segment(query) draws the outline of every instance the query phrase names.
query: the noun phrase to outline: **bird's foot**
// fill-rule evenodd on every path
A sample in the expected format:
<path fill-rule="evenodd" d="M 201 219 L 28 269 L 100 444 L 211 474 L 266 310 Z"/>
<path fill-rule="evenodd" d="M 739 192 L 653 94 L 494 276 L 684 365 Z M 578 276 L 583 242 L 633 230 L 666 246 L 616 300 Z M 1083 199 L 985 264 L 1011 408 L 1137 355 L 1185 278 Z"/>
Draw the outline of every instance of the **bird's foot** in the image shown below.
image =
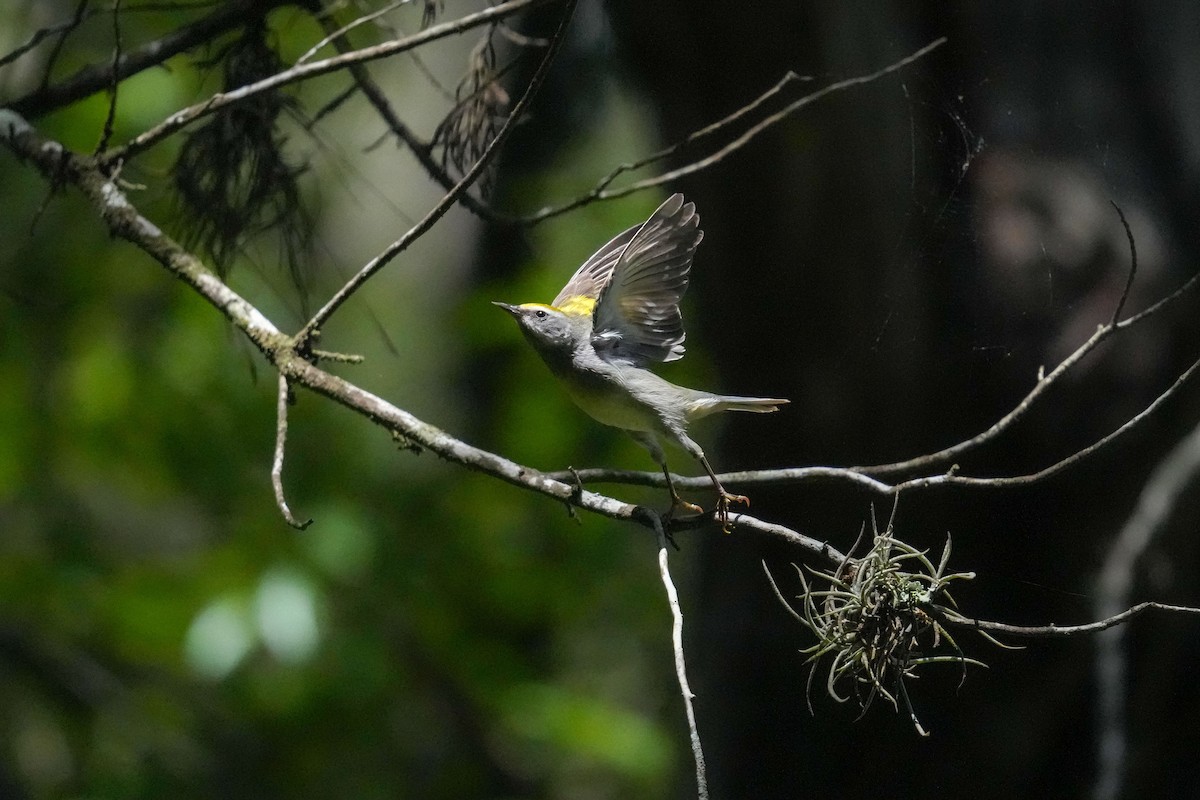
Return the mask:
<path fill-rule="evenodd" d="M 750 501 L 748 497 L 742 495 L 732 494 L 722 490 L 719 494 L 716 506 L 714 513 L 724 532 L 727 534 L 731 532 L 731 527 L 729 519 L 729 508 L 731 504 L 737 504 L 749 507 Z"/>
<path fill-rule="evenodd" d="M 665 517 L 669 520 L 675 518 L 678 512 L 682 512 L 686 514 L 701 514 L 705 512 L 702 507 L 684 500 L 676 494 L 672 498 L 672 505 Z"/>

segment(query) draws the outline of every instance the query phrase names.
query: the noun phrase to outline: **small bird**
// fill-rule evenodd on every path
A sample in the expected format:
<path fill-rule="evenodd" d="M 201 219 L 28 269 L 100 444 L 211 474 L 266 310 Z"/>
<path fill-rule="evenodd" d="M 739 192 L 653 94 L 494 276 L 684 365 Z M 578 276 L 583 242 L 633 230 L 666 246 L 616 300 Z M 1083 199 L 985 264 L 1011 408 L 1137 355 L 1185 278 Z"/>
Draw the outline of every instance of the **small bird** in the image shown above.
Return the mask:
<path fill-rule="evenodd" d="M 646 449 L 661 468 L 672 496 L 672 515 L 678 507 L 700 514 L 702 508 L 682 500 L 674 486 L 659 437 L 675 442 L 700 462 L 717 490 L 716 518 L 727 531 L 730 503 L 750 504 L 747 497 L 726 492 L 699 445 L 686 432 L 691 421 L 722 411 L 774 412 L 789 400 L 719 395 L 674 385 L 645 368 L 651 363 L 675 361 L 683 356 L 685 335 L 678 303 L 686 290 L 693 256 L 703 236 L 694 204 L 675 193 L 642 224 L 628 229 L 604 245 L 581 266 L 551 304 L 531 303 L 516 305 L 493 303 L 513 315 L 525 336 L 580 408 L 599 422 L 623 430 Z"/>

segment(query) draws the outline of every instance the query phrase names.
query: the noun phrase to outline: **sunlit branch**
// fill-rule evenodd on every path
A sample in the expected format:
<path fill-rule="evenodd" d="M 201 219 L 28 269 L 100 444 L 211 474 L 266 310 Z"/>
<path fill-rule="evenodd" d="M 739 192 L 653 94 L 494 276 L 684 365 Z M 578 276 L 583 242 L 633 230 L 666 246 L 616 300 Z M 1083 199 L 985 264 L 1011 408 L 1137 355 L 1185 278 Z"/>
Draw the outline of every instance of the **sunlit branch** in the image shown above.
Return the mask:
<path fill-rule="evenodd" d="M 907 472 L 946 463 L 994 439 L 1022 418 L 1032 405 L 1062 376 L 1104 341 L 1118 331 L 1128 328 L 1158 313 L 1200 284 L 1200 273 L 1195 274 L 1177 289 L 1149 308 L 1122 321 L 1117 321 L 1128 297 L 1137 268 L 1136 247 L 1132 233 L 1120 208 L 1113 204 L 1122 221 L 1130 244 L 1131 262 L 1126 284 L 1115 308 L 1112 322 L 1099 326 L 1093 335 L 1048 374 L 1040 371 L 1033 389 L 1007 414 L 982 433 L 940 451 L 900 462 L 853 469 L 879 476 Z"/>

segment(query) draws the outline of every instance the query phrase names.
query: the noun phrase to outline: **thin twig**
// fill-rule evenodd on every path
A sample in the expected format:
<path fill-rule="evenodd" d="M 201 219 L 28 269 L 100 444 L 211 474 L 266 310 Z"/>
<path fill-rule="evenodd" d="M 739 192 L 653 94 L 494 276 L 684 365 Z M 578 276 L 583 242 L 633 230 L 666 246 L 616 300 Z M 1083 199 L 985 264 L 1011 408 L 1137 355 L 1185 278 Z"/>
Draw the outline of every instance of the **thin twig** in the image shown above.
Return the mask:
<path fill-rule="evenodd" d="M 545 4 L 551 0 L 510 0 L 503 3 L 440 25 L 433 26 L 412 36 L 363 48 L 322 60 L 294 67 L 231 91 L 216 94 L 201 102 L 176 112 L 121 147 L 115 148 L 106 155 L 107 160 L 123 159 L 145 150 L 197 120 L 230 105 L 282 87 L 340 70 L 350 64 L 385 58 L 505 17 L 526 9 Z"/>
<path fill-rule="evenodd" d="M 70 23 L 61 31 L 61 35 L 55 43 L 46 61 L 40 86 L 40 90 L 45 90 L 49 83 L 50 78 L 58 58 L 61 53 L 69 34 L 81 25 L 90 0 L 79 0 Z"/>
<path fill-rule="evenodd" d="M 1180 297 L 1196 289 L 1200 284 L 1200 273 L 1199 271 L 1173 292 L 1142 311 L 1132 315 L 1121 321 L 1114 326 L 1118 331 L 1135 325 L 1147 318 L 1159 313 Z"/>
<path fill-rule="evenodd" d="M 1077 625 L 1063 626 L 1053 624 L 1041 626 L 1024 626 L 970 618 L 943 607 L 939 610 L 945 622 L 967 628 L 994 633 L 1031 638 L 1061 638 L 1099 632 L 1121 624 L 1149 610 L 1155 610 L 1200 615 L 1200 608 L 1168 604 L 1157 602 L 1143 602 L 1115 615 L 1095 622 Z"/>
<path fill-rule="evenodd" d="M 304 530 L 312 524 L 313 518 L 300 523 L 293 514 L 286 500 L 283 486 L 282 475 L 288 428 L 288 411 L 290 395 L 290 386 L 285 376 L 281 373 L 278 379 L 277 416 L 275 445 L 271 477 L 276 503 L 285 521 L 295 529 Z"/>
<path fill-rule="evenodd" d="M 432 155 L 430 145 L 414 133 L 396 114 L 382 89 L 374 80 L 365 64 L 355 62 L 348 65 L 348 70 L 355 84 L 375 109 L 390 131 L 408 147 L 429 175 L 447 190 L 453 189 L 455 182 Z M 469 193 L 464 191 L 458 198 L 468 209 L 481 216 L 489 217 L 489 210 Z M 330 33 L 330 37 L 339 53 L 354 52 L 344 36 Z M 327 28 L 331 27 L 332 21 L 324 17 L 318 21 Z"/>
<path fill-rule="evenodd" d="M 114 41 L 111 68 L 112 79 L 109 88 L 109 104 L 101 136 L 92 155 L 98 155 L 107 148 L 113 133 L 117 108 L 119 83 L 118 74 L 118 68 L 121 58 L 122 39 L 119 15 L 121 0 L 114 0 L 112 15 Z"/>
<path fill-rule="evenodd" d="M 393 2 L 371 13 L 361 16 L 334 30 L 328 31 L 326 36 L 316 43 L 296 60 L 295 65 L 301 65 L 308 61 L 312 56 L 338 38 L 344 38 L 349 31 L 363 24 L 374 20 L 404 5 L 409 0 L 393 0 Z M 327 15 L 322 14 L 320 18 L 323 24 L 327 22 L 332 26 L 332 19 Z"/>
<path fill-rule="evenodd" d="M 658 561 L 660 576 L 665 589 L 672 616 L 672 641 L 677 679 L 684 704 L 688 724 L 691 747 L 696 771 L 698 800 L 708 800 L 708 792 L 705 761 L 693 705 L 694 694 L 690 688 L 686 673 L 686 663 L 682 637 L 683 627 L 683 617 L 677 591 L 670 573 L 668 559 L 668 539 L 659 516 L 649 512 L 648 517 L 656 533 L 658 548 Z"/>
<path fill-rule="evenodd" d="M 981 477 L 960 474 L 956 467 L 940 474 L 920 476 L 893 483 L 865 474 L 861 468 L 817 467 L 790 468 L 721 473 L 716 476 L 723 485 L 786 485 L 819 480 L 834 480 L 847 482 L 878 494 L 887 495 L 945 486 L 997 489 L 1034 484 L 1076 465 L 1134 429 L 1171 397 L 1200 369 L 1200 360 L 1196 360 L 1161 393 L 1141 411 L 1101 439 L 1038 471 L 1014 476 Z M 578 478 L 587 483 L 605 483 L 665 487 L 667 482 L 661 472 L 632 471 L 611 469 L 577 469 Z M 701 489 L 711 485 L 711 478 L 673 475 L 672 479 L 676 488 Z M 551 476 L 561 477 L 557 472 Z"/>
<path fill-rule="evenodd" d="M 502 36 L 506 38 L 514 44 L 521 47 L 531 48 L 536 47 L 545 47 L 549 45 L 549 40 L 542 37 L 534 37 L 523 34 L 513 29 L 506 23 L 500 23 L 497 27 Z"/>
<path fill-rule="evenodd" d="M 24 44 L 18 46 L 8 53 L 0 57 L 0 68 L 16 60 L 26 53 L 37 47 L 44 39 L 55 34 L 67 32 L 78 25 L 78 20 L 73 19 L 62 23 L 37 30 L 31 36 Z"/>
<path fill-rule="evenodd" d="M 805 107 L 827 96 L 852 87 L 870 83 L 910 65 L 947 42 L 943 36 L 900 60 L 869 74 L 837 81 L 794 101 L 781 110 L 761 120 L 732 141 L 708 156 L 655 176 L 615 189 L 607 188 L 620 174 L 668 157 L 698 139 L 724 129 L 745 116 L 781 91 L 786 84 L 797 78 L 790 73 L 786 75 L 771 89 L 747 105 L 728 116 L 687 136 L 678 143 L 637 161 L 617 167 L 587 193 L 561 205 L 548 207 L 517 220 L 523 224 L 532 225 L 599 200 L 615 199 L 646 189 L 672 182 L 687 175 L 709 168 L 743 147 L 759 135 Z"/>
<path fill-rule="evenodd" d="M 1003 477 L 972 477 L 954 473 L 926 478 L 917 478 L 897 483 L 892 491 L 897 492 L 937 485 L 990 488 L 1008 488 L 1036 483 L 1073 466 L 1107 446 L 1121 436 L 1131 431 L 1169 399 L 1200 367 L 1200 360 L 1194 362 L 1165 390 L 1140 412 L 1128 420 L 1115 430 L 1090 445 L 1051 465 L 1035 472 L 1017 476 Z"/>
<path fill-rule="evenodd" d="M 1131 262 L 1125 285 L 1110 323 L 1111 326 L 1116 326 L 1131 291 L 1137 270 L 1137 261 L 1136 242 L 1129 224 L 1122 210 L 1115 202 L 1110 200 L 1110 203 L 1117 212 L 1127 237 L 1130 252 Z"/>
<path fill-rule="evenodd" d="M 147 68 L 162 64 L 177 54 L 211 41 L 222 34 L 293 0 L 234 0 L 219 5 L 210 15 L 175 29 L 162 37 L 128 51 L 123 55 L 116 66 L 115 73 L 111 63 L 84 67 L 69 78 L 52 85 L 42 85 L 36 90 L 6 105 L 24 117 L 37 117 L 70 104 L 110 86 L 114 78 L 123 80 Z"/>
<path fill-rule="evenodd" d="M 1034 386 L 1015 407 L 983 432 L 942 450 L 903 461 L 880 465 L 853 467 L 857 471 L 879 476 L 894 474 L 929 468 L 955 459 L 967 452 L 973 450 L 994 439 L 1011 427 L 1024 416 L 1039 398 L 1063 375 L 1112 334 L 1115 328 L 1109 325 L 1102 325 L 1075 351 L 1068 356 L 1048 374 L 1041 372 Z"/>
<path fill-rule="evenodd" d="M 1200 273 L 1196 273 L 1177 289 L 1150 307 L 1122 321 L 1099 326 L 1093 335 L 1065 359 L 1049 374 L 1039 371 L 1038 379 L 1033 388 L 1012 410 L 985 431 L 971 438 L 937 452 L 900 462 L 854 469 L 878 476 L 900 473 L 920 469 L 947 462 L 995 438 L 1021 418 L 1041 395 L 1063 375 L 1100 344 L 1116 332 L 1130 327 L 1158 313 L 1200 284 Z M 1113 319 L 1119 317 L 1128 296 L 1137 268 L 1136 247 L 1132 233 L 1121 211 L 1117 208 L 1130 244 L 1131 262 L 1125 289 L 1118 302 Z"/>
<path fill-rule="evenodd" d="M 490 143 L 472 167 L 417 224 L 360 269 L 309 321 L 297 335 L 297 340 L 302 346 L 328 320 L 330 316 L 368 280 L 433 226 L 482 173 L 502 146 L 540 88 L 565 38 L 566 30 L 574 11 L 576 0 L 566 0 L 559 26 L 545 55 L 531 79 L 523 95 Z"/>

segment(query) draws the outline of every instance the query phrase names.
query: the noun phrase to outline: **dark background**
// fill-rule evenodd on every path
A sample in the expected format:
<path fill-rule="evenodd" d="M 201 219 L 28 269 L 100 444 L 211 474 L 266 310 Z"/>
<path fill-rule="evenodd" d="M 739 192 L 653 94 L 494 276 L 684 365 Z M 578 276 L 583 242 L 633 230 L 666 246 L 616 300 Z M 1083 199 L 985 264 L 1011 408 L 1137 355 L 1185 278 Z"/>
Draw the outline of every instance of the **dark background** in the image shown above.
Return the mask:
<path fill-rule="evenodd" d="M 595 519 L 572 522 L 557 504 L 393 448 L 381 432 L 310 395 L 298 398 L 286 471 L 293 509 L 318 521 L 302 535 L 283 526 L 269 496 L 274 380 L 214 314 L 129 246 L 111 242 L 74 192 L 53 198 L 29 168 L 0 157 L 4 246 L 0 254 L 0 774 L 4 796 L 687 797 L 695 792 L 652 541 L 643 530 Z M 549 300 L 580 259 L 677 190 L 697 203 L 705 230 L 685 308 L 690 356 L 662 373 L 684 384 L 793 400 L 773 417 L 734 416 L 696 431 L 719 470 L 780 466 L 878 464 L 936 450 L 985 430 L 1112 314 L 1128 272 L 1128 244 L 1111 200 L 1124 210 L 1137 240 L 1139 274 L 1126 311 L 1141 310 L 1186 280 L 1200 263 L 1195 204 L 1200 155 L 1200 14 L 1188 3 L 920 4 L 583 2 L 552 78 L 502 159 L 493 204 L 526 211 L 573 197 L 614 166 L 736 110 L 791 70 L 805 77 L 785 98 L 884 67 L 943 35 L 949 43 L 904 71 L 818 101 L 712 168 L 628 200 L 597 204 L 530 230 L 484 225 L 459 209 L 328 327 L 326 346 L 368 354 L 367 365 L 340 372 L 454 434 L 537 468 L 652 466 L 639 448 L 576 412 L 490 300 Z M 792 596 L 795 553 L 745 532 L 685 534 L 671 560 L 680 583 L 690 672 L 713 798 L 1089 796 L 1097 774 L 1093 640 L 1075 637 L 1001 651 L 964 631 L 957 641 L 989 669 L 931 668 L 909 687 L 929 739 L 881 702 L 864 715 L 825 696 L 819 674 L 806 709 L 805 633 L 776 603 L 761 573 L 763 559 Z M 965 614 L 1022 624 L 1077 623 L 1095 618 L 1095 577 L 1153 470 L 1195 424 L 1200 395 L 1188 385 L 1136 431 L 1071 470 L 1028 489 L 928 489 L 899 499 L 896 535 L 935 553 L 953 536 L 952 568 L 979 573 L 955 595 Z M 966 475 L 1008 475 L 1037 470 L 1095 441 L 1141 410 L 1196 357 L 1194 298 L 1107 343 L 1062 381 L 1017 427 L 959 464 Z M 314 210 L 313 291 L 319 297 L 425 212 L 437 187 L 387 171 L 408 156 L 391 145 L 363 152 L 384 130 L 360 99 L 326 123 L 322 139 L 287 129 Z M 1191 797 L 1199 782 L 1194 727 L 1200 696 L 1191 677 L 1200 640 L 1194 620 L 1146 615 L 1128 627 L 1129 765 L 1123 797 Z M 833 482 L 751 491 L 754 514 L 848 548 L 872 512 L 886 518 L 891 502 Z M 1137 565 L 1134 598 L 1200 605 L 1194 534 L 1200 510 L 1192 490 Z M 118 141 L 214 90 L 212 71 L 182 57 L 125 88 Z M 286 327 L 299 305 L 268 244 L 248 247 L 232 282 Z M 166 144 L 130 167 L 134 203 L 175 236 L 183 224 L 166 177 L 176 145 Z M 410 60 L 376 66 L 401 110 L 426 136 L 446 104 Z M 34 123 L 79 150 L 93 147 L 107 106 L 101 95 Z M 293 59 L 321 36 L 302 12 L 283 8 L 270 18 L 278 47 Z M 77 33 L 56 75 L 107 57 L 111 31 L 100 19 Z M 71 15 L 63 4 L 18 5 L 3 13 L 21 34 Z M 423 64 L 452 89 L 473 36 Z M 130 17 L 129 41 L 161 35 L 193 12 Z M 339 88 L 332 79 L 295 90 L 307 110 Z M 0 97 L 20 97 L 31 77 L 9 66 Z M 601 486 L 624 499 L 661 504 L 660 492 Z M 554 8 L 514 26 L 550 29 Z M 709 151 L 686 148 L 671 167 Z"/>

